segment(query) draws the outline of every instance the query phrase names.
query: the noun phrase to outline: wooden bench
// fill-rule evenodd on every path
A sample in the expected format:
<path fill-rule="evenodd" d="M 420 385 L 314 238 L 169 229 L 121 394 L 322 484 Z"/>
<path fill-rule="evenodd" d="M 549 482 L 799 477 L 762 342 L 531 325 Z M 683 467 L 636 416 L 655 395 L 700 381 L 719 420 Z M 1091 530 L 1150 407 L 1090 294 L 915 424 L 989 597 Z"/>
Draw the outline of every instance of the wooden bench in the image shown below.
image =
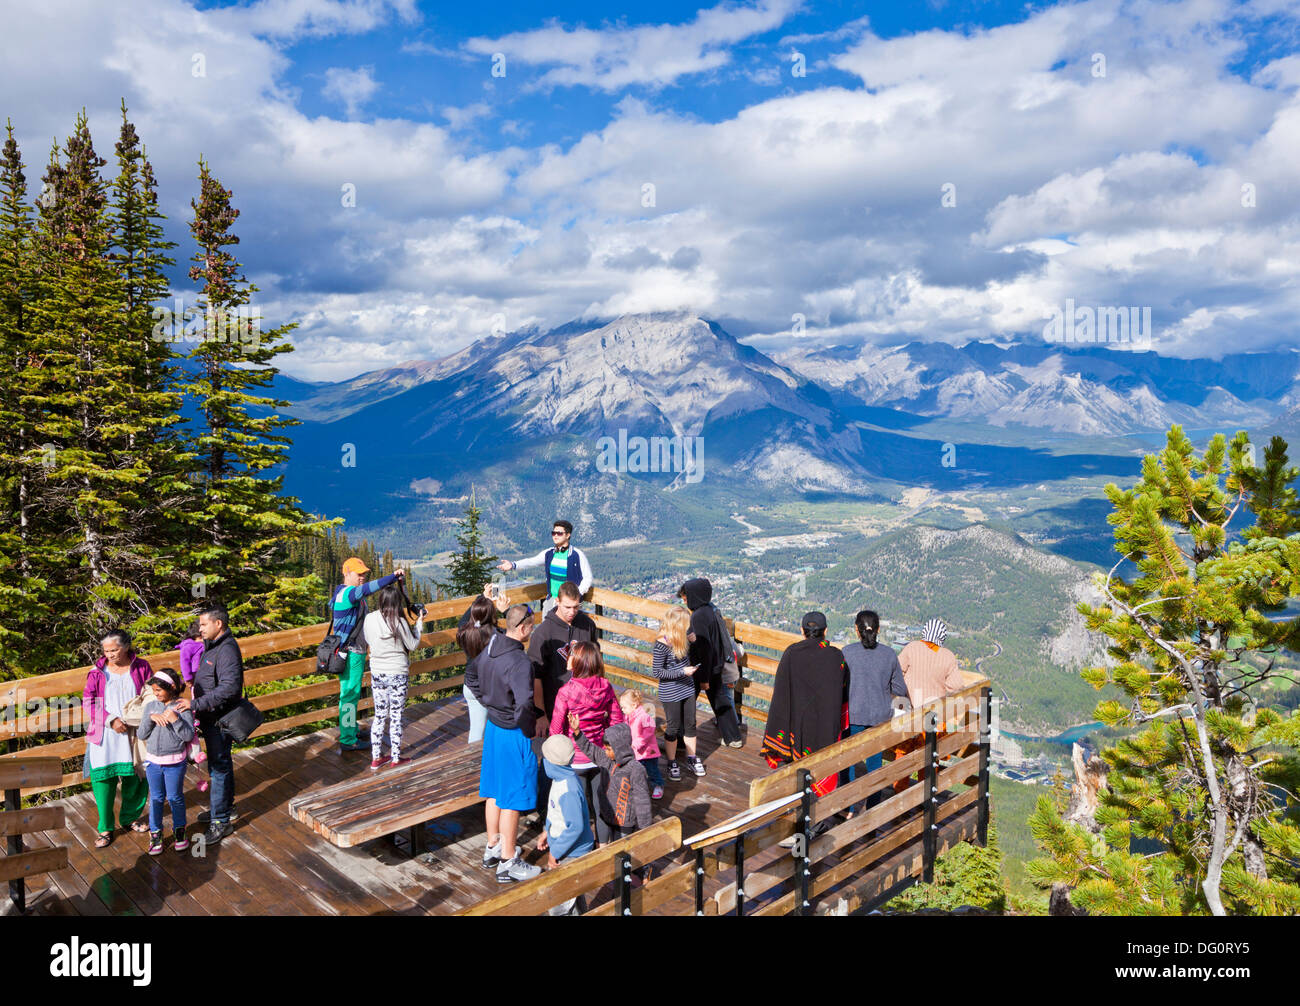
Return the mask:
<path fill-rule="evenodd" d="M 478 794 L 482 741 L 469 745 L 459 742 L 448 743 L 402 767 L 387 767 L 354 780 L 314 790 L 289 800 L 289 814 L 335 845 L 346 849 L 370 840 L 411 830 L 411 852 L 418 851 L 421 825 L 483 801 Z"/>
<path fill-rule="evenodd" d="M 0 858 L 0 882 L 8 881 L 11 900 L 20 915 L 26 912 L 25 879 L 30 876 L 61 870 L 68 866 L 68 851 L 65 846 L 24 852 L 22 835 L 66 827 L 66 813 L 63 805 L 21 809 L 21 791 L 26 788 L 57 783 L 63 774 L 59 758 L 34 758 L 0 763 L 0 789 L 4 794 L 4 811 L 0 813 L 0 834 L 6 838 L 6 855 Z"/>

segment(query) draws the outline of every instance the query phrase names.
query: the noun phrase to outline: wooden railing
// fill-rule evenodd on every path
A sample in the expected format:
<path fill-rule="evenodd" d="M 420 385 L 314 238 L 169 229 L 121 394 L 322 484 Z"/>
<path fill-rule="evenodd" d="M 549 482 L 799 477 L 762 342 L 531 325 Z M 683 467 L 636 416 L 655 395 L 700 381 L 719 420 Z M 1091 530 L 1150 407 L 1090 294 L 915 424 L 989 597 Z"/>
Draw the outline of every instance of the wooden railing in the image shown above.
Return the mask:
<path fill-rule="evenodd" d="M 66 809 L 62 805 L 22 809 L 20 793 L 24 788 L 51 783 L 60 777 L 61 767 L 58 758 L 47 758 L 17 760 L 0 763 L 0 791 L 3 795 L 3 810 L 0 814 L 0 835 L 5 838 L 6 854 L 0 858 L 0 882 L 8 882 L 11 902 L 19 914 L 26 912 L 26 892 L 25 883 L 27 878 L 64 869 L 69 863 L 68 848 L 60 846 L 24 851 L 23 834 L 64 829 L 66 825 Z"/>
<path fill-rule="evenodd" d="M 39 757 L 75 762 L 81 758 L 85 746 L 81 697 L 90 665 L 0 683 L 0 709 L 16 710 L 17 715 L 0 721 L 0 760 Z M 635 668 L 650 666 L 657 628 L 605 614 L 606 609 L 656 621 L 670 605 L 602 588 L 591 588 L 583 599 L 596 605 L 595 620 L 604 635 L 624 637 L 626 643 L 606 638 L 600 643 L 612 677 L 653 689 L 658 682 Z M 293 715 L 267 719 L 253 736 L 260 737 L 338 718 L 338 679 L 318 680 L 314 654 L 245 669 L 245 686 L 310 677 L 317 679 L 251 698 L 263 713 L 302 703 L 326 703 Z M 238 639 L 244 660 L 312 648 L 325 637 L 328 622 L 245 637 Z M 737 640 L 749 647 L 782 649 L 801 637 L 742 622 L 727 622 Z M 772 686 L 743 677 L 736 687 L 738 713 L 760 723 L 767 719 L 764 709 L 741 703 L 744 696 L 768 703 Z M 447 671 L 464 665 L 465 657 L 459 650 L 412 662 L 411 676 Z M 427 621 L 459 617 L 474 598 L 464 597 L 429 603 Z M 412 685 L 407 695 L 415 697 L 458 689 L 463 683 L 463 674 Z M 84 782 L 82 770 L 77 766 L 54 781 L 23 788 L 23 797 Z M 538 601 L 548 594 L 544 582 L 512 587 L 507 592 L 512 601 Z M 744 666 L 750 671 L 768 675 L 775 673 L 776 659 L 751 651 Z M 420 646 L 429 647 L 455 643 L 455 628 L 424 633 Z M 179 668 L 178 650 L 144 655 L 153 668 Z M 30 743 L 51 732 L 76 735 L 64 740 Z M 26 703 L 44 703 L 44 713 L 28 714 Z M 358 711 L 372 708 L 373 700 L 366 698 L 358 702 Z"/>
<path fill-rule="evenodd" d="M 627 881 L 636 856 L 644 864 L 667 837 L 671 818 L 492 898 L 463 914 L 537 914 L 578 894 L 599 890 L 615 879 L 615 896 L 590 909 L 591 915 L 690 914 L 770 915 L 850 912 L 883 903 L 917 880 L 932 881 L 935 858 L 958 841 L 987 842 L 990 689 L 986 677 L 963 671 L 964 688 L 908 716 L 860 733 L 750 782 L 750 810 L 659 852 L 670 860 L 653 879 L 636 888 Z M 867 757 L 893 752 L 893 759 L 818 798 L 814 781 L 861 764 Z M 793 852 L 747 871 L 745 866 L 770 847 L 793 839 Z M 888 797 L 840 822 L 835 816 L 879 792 Z M 706 896 L 709 879 L 726 873 L 732 878 Z M 915 773 L 919 781 L 893 790 Z"/>

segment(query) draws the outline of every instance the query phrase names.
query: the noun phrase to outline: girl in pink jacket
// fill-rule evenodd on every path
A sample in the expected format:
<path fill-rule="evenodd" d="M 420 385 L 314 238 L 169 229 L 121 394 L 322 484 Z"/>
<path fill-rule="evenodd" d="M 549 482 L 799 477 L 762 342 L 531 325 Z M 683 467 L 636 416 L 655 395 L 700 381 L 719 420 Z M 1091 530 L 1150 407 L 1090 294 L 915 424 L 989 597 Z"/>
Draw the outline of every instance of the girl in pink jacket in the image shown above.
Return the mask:
<path fill-rule="evenodd" d="M 634 755 L 644 768 L 651 788 L 651 799 L 660 799 L 663 795 L 663 779 L 659 766 L 660 749 L 657 743 L 655 709 L 636 689 L 626 689 L 619 697 L 619 704 L 631 729 Z"/>
<path fill-rule="evenodd" d="M 551 735 L 573 736 L 569 729 L 568 717 L 570 713 L 577 715 L 581 732 L 594 745 L 602 745 L 606 728 L 626 720 L 614 689 L 605 678 L 602 658 L 596 643 L 579 640 L 571 644 L 567 662 L 570 678 L 557 692 L 550 730 Z M 589 808 L 596 808 L 607 781 L 600 778 L 602 773 L 580 750 L 575 753 L 572 767 L 587 791 Z M 610 829 L 598 812 L 595 816 L 597 838 L 601 845 L 610 841 Z"/>

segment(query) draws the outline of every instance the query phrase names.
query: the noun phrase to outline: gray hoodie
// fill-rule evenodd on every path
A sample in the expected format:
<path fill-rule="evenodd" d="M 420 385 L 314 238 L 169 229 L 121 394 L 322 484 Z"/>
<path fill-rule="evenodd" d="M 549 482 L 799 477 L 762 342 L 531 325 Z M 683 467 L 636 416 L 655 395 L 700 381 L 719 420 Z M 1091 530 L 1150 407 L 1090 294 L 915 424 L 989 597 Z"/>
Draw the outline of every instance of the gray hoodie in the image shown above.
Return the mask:
<path fill-rule="evenodd" d="M 144 703 L 141 722 L 137 730 L 137 736 L 145 741 L 147 754 L 165 757 L 184 753 L 195 736 L 193 717 L 190 711 L 177 711 L 178 720 L 158 727 L 150 717 L 154 714 L 163 714 L 169 708 L 151 697 Z"/>

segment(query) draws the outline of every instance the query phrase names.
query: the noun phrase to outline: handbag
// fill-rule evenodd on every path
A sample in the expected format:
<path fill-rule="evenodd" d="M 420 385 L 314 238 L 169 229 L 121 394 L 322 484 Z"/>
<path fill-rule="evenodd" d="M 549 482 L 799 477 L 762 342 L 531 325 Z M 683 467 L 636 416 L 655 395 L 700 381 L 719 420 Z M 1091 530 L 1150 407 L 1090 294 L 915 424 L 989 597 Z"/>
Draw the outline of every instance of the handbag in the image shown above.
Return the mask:
<path fill-rule="evenodd" d="M 349 635 L 345 638 L 333 632 L 333 600 L 331 596 L 331 609 L 329 630 L 317 649 L 316 673 L 339 675 L 346 673 L 348 660 L 345 650 L 349 648 L 362 624 L 360 618 Z"/>
<path fill-rule="evenodd" d="M 128 728 L 128 734 L 131 745 L 133 765 L 136 776 L 141 779 L 146 778 L 146 746 L 144 741 L 138 737 L 137 730 L 142 721 L 145 698 L 144 694 L 137 694 L 127 701 L 123 707 L 121 718 L 123 722 Z"/>
<path fill-rule="evenodd" d="M 722 677 L 724 685 L 732 687 L 739 682 L 741 676 L 739 663 L 744 655 L 744 651 L 740 643 L 733 642 L 733 659 L 724 662 Z"/>
<path fill-rule="evenodd" d="M 263 713 L 247 698 L 241 698 L 235 706 L 217 720 L 217 724 L 224 733 L 236 742 L 244 742 L 264 721 Z"/>
<path fill-rule="evenodd" d="M 739 645 L 735 643 L 727 629 L 725 621 L 716 607 L 710 605 L 715 614 L 724 644 L 724 649 L 729 655 L 723 664 L 722 679 L 724 686 L 732 687 L 740 680 L 739 657 L 744 654 Z"/>

